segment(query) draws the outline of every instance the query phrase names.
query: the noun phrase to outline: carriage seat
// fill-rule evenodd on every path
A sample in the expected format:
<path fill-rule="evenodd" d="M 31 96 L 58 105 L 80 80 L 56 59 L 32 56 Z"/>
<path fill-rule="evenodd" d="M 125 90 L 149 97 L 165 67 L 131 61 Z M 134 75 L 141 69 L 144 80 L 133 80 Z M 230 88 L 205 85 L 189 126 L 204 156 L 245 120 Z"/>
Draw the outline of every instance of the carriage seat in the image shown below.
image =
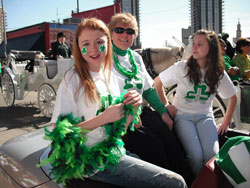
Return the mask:
<path fill-rule="evenodd" d="M 45 63 L 46 67 L 46 70 L 48 78 L 48 79 L 52 79 L 56 76 L 58 72 L 57 61 L 55 60 L 49 60 Z"/>
<path fill-rule="evenodd" d="M 202 169 L 198 176 L 196 178 L 191 187 L 192 188 L 233 188 L 233 185 L 231 184 L 223 173 L 219 166 L 217 165 L 216 160 L 216 156 L 214 156 L 214 157 L 210 159 Z"/>
<path fill-rule="evenodd" d="M 12 50 L 9 52 L 15 56 L 15 60 L 17 61 L 30 60 L 34 60 L 38 55 L 43 56 L 41 51 L 24 51 L 16 50 Z"/>

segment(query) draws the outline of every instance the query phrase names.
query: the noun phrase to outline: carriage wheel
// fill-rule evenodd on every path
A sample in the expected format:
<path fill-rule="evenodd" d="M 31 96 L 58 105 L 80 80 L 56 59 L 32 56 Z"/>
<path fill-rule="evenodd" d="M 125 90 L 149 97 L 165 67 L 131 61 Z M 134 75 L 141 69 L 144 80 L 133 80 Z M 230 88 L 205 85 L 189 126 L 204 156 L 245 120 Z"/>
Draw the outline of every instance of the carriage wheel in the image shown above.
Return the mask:
<path fill-rule="evenodd" d="M 226 107 L 224 103 L 220 97 L 216 94 L 216 95 L 213 102 L 213 113 L 215 118 L 216 124 L 222 123 L 222 121 L 225 115 Z M 172 104 L 174 97 L 176 93 L 176 89 L 177 85 L 175 85 L 166 90 L 166 96 L 169 103 Z"/>
<path fill-rule="evenodd" d="M 45 117 L 51 117 L 54 109 L 56 96 L 56 93 L 53 87 L 48 84 L 45 84 L 41 85 L 38 91 L 38 105 L 41 112 Z"/>
<path fill-rule="evenodd" d="M 15 101 L 15 91 L 13 81 L 11 77 L 8 73 L 4 73 L 2 77 L 1 85 L 2 87 L 2 95 L 5 102 L 8 107 L 9 105 L 9 107 L 13 105 Z"/>

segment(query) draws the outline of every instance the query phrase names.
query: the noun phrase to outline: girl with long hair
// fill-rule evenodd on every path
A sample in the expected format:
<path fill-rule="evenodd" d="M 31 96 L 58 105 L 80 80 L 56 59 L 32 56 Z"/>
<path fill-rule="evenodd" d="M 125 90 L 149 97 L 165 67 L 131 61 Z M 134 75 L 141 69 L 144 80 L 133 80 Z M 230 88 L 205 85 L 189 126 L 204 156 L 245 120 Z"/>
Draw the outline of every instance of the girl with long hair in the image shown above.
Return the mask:
<path fill-rule="evenodd" d="M 79 175 L 104 182 L 126 187 L 186 187 L 185 181 L 180 175 L 126 154 L 121 137 L 129 124 L 133 123 L 134 119 L 131 119 L 129 115 L 125 113 L 131 104 L 133 109 L 137 109 L 141 103 L 141 99 L 139 95 L 136 91 L 129 91 L 123 95 L 121 94 L 117 80 L 111 70 L 112 56 L 112 47 L 109 30 L 105 24 L 100 20 L 93 18 L 89 19 L 85 19 L 79 24 L 75 33 L 73 50 L 75 63 L 73 68 L 66 73 L 59 87 L 55 108 L 51 122 L 56 124 L 56 129 L 61 127 L 60 121 L 63 115 L 71 114 L 75 117 L 79 117 L 78 123 L 73 126 L 80 127 L 85 137 L 78 142 L 71 142 L 69 148 L 74 145 L 73 151 L 77 154 L 72 156 L 64 163 L 60 165 L 60 160 L 56 160 L 52 170 L 59 180 L 63 179 L 56 172 L 60 172 L 61 165 L 66 165 L 63 171 L 72 177 L 70 170 L 73 174 L 77 168 Z M 65 132 L 71 133 L 75 128 L 70 127 L 67 120 Z M 122 95 L 123 99 L 122 102 L 112 103 Z M 81 135 L 73 136 L 67 139 L 78 139 Z M 70 155 L 69 150 L 67 154 L 65 151 L 62 155 Z M 78 156 L 81 156 L 76 160 L 72 159 Z M 55 150 L 63 146 L 54 147 Z M 56 152 L 56 159 L 60 153 Z M 76 167 L 78 163 L 80 168 Z M 69 178 L 65 177 L 64 180 Z"/>
<path fill-rule="evenodd" d="M 224 134 L 228 129 L 235 107 L 237 99 L 236 94 L 236 89 L 224 69 L 222 56 L 218 38 L 216 33 L 212 31 L 199 30 L 193 35 L 192 55 L 185 61 L 178 62 L 160 74 L 154 81 L 155 88 L 159 96 L 163 102 L 166 100 L 163 87 L 168 87 L 177 84 L 177 88 L 173 103 L 177 110 L 177 113 L 174 122 L 174 129 L 179 139 L 185 150 L 188 162 L 196 175 L 198 174 L 205 163 L 219 151 L 218 134 Z M 216 127 L 215 120 L 213 114 L 212 103 L 214 98 L 217 93 L 224 99 L 230 98 L 224 118 L 221 124 Z"/>

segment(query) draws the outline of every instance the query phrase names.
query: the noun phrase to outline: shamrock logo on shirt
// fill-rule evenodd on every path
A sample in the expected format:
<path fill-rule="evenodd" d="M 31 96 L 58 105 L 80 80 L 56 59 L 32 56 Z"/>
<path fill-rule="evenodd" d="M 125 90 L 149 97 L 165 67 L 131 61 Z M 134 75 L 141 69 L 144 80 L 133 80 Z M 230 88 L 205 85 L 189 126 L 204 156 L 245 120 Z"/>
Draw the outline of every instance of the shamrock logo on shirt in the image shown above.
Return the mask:
<path fill-rule="evenodd" d="M 194 91 L 191 91 L 187 92 L 187 94 L 185 98 L 187 99 L 196 101 L 199 100 L 203 101 L 208 100 L 209 96 L 210 98 L 210 93 L 206 92 L 207 86 L 205 85 L 200 85 L 198 84 L 194 86 Z"/>

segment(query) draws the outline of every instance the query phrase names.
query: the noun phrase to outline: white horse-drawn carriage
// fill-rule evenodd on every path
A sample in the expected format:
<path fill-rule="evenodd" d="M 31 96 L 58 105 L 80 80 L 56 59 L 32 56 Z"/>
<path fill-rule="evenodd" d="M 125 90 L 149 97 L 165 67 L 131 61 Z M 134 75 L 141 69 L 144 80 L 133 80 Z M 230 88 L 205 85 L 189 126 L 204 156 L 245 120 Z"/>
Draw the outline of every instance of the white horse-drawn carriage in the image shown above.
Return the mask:
<path fill-rule="evenodd" d="M 6 63 L 2 69 L 1 89 L 3 98 L 7 106 L 11 106 L 15 104 L 15 100 L 22 100 L 26 95 L 28 91 L 37 91 L 37 103 L 42 114 L 47 117 L 51 116 L 53 111 L 56 95 L 56 91 L 59 85 L 60 81 L 64 74 L 73 64 L 73 59 L 67 59 L 49 60 L 44 58 L 45 56 L 39 51 L 18 51 L 12 50 L 8 55 Z"/>

